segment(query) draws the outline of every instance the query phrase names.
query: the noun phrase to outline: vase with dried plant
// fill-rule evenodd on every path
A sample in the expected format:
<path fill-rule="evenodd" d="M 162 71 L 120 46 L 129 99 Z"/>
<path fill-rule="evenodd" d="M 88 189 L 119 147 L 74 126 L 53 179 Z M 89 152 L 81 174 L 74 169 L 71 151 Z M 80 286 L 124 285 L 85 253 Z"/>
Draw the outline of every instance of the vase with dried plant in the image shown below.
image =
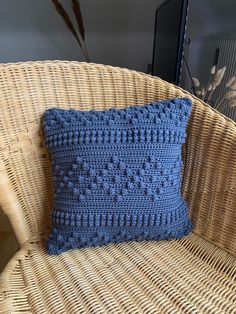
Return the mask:
<path fill-rule="evenodd" d="M 231 79 L 225 84 L 224 88 L 224 92 L 213 102 L 213 97 L 217 87 L 221 85 L 226 70 L 226 66 L 218 69 L 213 65 L 210 72 L 210 77 L 207 86 L 202 86 L 198 78 L 194 77 L 192 79 L 194 85 L 195 91 L 197 96 L 203 100 L 208 103 L 213 107 L 218 110 L 222 110 L 227 104 L 231 107 L 236 107 L 236 76 L 231 77 Z"/>
<path fill-rule="evenodd" d="M 65 24 L 72 34 L 80 46 L 86 61 L 89 62 L 90 60 L 88 52 L 85 41 L 85 29 L 79 1 L 77 0 L 71 0 L 72 9 L 77 25 L 77 30 L 72 21 L 69 14 L 63 6 L 60 1 L 56 0 L 51 0 L 54 5 L 54 7 L 63 20 Z"/>

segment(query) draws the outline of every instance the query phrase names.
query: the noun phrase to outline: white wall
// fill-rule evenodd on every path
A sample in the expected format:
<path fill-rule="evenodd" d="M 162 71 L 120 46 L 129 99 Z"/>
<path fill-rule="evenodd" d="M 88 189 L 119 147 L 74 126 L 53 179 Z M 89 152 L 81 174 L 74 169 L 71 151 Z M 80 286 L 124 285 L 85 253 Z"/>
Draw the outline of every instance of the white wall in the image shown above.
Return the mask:
<path fill-rule="evenodd" d="M 104 63 L 143 71 L 147 71 L 147 64 L 151 62 L 152 58 L 153 38 L 155 15 L 155 11 L 161 0 L 151 0 L 147 1 L 143 0 L 101 0 L 97 1 L 91 0 L 80 0 L 86 31 L 86 42 L 92 62 Z M 60 17 L 54 9 L 50 0 L 42 0 L 38 1 L 26 0 L 8 0 L 6 1 L 1 1 L 0 20 L 0 62 L 52 59 L 84 60 L 80 48 L 69 31 L 66 28 Z M 63 2 L 66 7 L 70 8 L 70 0 L 64 0 Z"/>

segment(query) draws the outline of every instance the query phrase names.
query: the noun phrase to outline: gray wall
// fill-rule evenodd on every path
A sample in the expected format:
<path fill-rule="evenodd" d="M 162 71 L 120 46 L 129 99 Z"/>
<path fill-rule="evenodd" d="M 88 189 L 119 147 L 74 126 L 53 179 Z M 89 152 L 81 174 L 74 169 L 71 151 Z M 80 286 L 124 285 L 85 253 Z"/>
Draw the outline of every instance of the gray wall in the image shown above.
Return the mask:
<path fill-rule="evenodd" d="M 192 38 L 198 38 L 210 36 L 221 35 L 227 35 L 235 29 L 236 25 L 236 0 L 189 0 L 190 5 L 189 16 L 188 31 L 191 35 Z"/>
<path fill-rule="evenodd" d="M 221 84 L 215 91 L 212 98 L 213 102 L 219 99 L 221 99 L 225 92 L 225 83 L 234 75 L 236 75 L 236 43 L 236 0 L 190 0 L 190 4 L 188 30 L 188 35 L 191 39 L 191 43 L 186 50 L 186 55 L 192 76 L 199 78 L 201 85 L 202 86 L 206 87 L 210 77 L 210 70 L 212 66 L 216 49 L 220 48 L 219 62 L 218 67 L 227 66 L 226 72 Z M 227 101 L 223 101 L 224 107 L 222 106 L 219 110 L 232 119 L 236 120 L 236 108 L 229 108 Z M 182 77 L 182 86 L 189 90 L 190 85 L 185 73 Z"/>
<path fill-rule="evenodd" d="M 188 35 L 191 39 L 191 43 L 186 52 L 188 56 L 188 62 L 193 76 L 199 77 L 205 84 L 209 77 L 209 73 L 214 57 L 215 50 L 219 45 L 219 41 L 226 38 L 236 38 L 236 0 L 190 0 L 190 5 L 188 25 Z"/>
<path fill-rule="evenodd" d="M 86 31 L 86 41 L 90 56 L 92 62 L 102 63 L 120 66 L 145 71 L 147 70 L 147 65 L 152 59 L 153 35 L 155 16 L 155 10 L 161 1 L 159 0 L 112 0 L 80 0 Z M 34 1 L 30 0 L 9 0 L 5 1 L 1 1 L 0 20 L 0 62 L 6 62 L 32 60 L 57 59 L 76 60 L 84 60 L 80 48 L 69 31 L 66 28 L 60 17 L 53 8 L 51 1 L 47 0 Z M 70 0 L 63 0 L 63 4 L 69 8 L 70 4 Z"/>

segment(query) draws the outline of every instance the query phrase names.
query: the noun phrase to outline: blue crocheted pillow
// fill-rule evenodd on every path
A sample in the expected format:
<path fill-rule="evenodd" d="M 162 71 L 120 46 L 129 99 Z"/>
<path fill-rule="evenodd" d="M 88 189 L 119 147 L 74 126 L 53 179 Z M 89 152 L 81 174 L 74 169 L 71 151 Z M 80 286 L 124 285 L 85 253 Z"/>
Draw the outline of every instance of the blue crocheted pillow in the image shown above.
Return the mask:
<path fill-rule="evenodd" d="M 154 240 L 179 238 L 189 233 L 192 227 L 188 214 L 187 204 L 181 196 L 181 146 L 186 136 L 186 126 L 191 110 L 191 101 L 185 97 L 176 99 L 151 103 L 146 105 L 137 105 L 122 109 L 110 109 L 102 111 L 88 111 L 57 109 L 48 109 L 44 116 L 44 127 L 46 142 L 52 159 L 54 187 L 54 206 L 52 216 L 52 231 L 47 243 L 48 253 L 53 254 L 59 254 L 70 249 L 103 245 L 113 242 L 117 243 L 129 240 Z"/>

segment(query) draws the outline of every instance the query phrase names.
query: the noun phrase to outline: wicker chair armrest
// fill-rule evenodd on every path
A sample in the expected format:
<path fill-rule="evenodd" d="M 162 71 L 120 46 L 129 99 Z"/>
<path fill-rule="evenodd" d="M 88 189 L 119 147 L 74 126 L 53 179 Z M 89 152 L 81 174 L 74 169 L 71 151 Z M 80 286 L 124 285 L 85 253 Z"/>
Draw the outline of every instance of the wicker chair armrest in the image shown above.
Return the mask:
<path fill-rule="evenodd" d="M 197 98 L 194 98 L 194 106 L 190 121 L 188 128 L 188 136 L 184 154 L 185 158 L 184 167 L 183 193 L 189 205 L 192 220 L 195 227 L 194 232 L 204 238 L 234 255 L 236 255 L 236 155 L 236 126 L 233 121 L 225 117 Z"/>
<path fill-rule="evenodd" d="M 3 167 L 5 166 L 0 163 L 0 207 L 7 216 L 15 232 L 18 241 L 21 245 L 27 241 L 30 237 L 30 233 L 26 222 L 19 204 L 18 200 L 12 187 L 5 168 Z"/>

